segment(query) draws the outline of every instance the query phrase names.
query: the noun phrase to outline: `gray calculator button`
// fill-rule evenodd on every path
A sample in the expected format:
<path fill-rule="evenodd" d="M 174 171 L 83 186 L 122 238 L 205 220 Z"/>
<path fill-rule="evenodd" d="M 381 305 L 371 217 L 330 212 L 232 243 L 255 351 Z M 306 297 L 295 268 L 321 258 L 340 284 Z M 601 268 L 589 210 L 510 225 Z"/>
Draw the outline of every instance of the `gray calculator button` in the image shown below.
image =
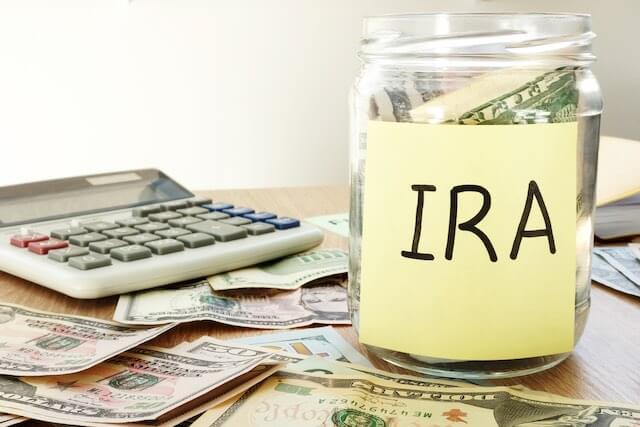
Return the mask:
<path fill-rule="evenodd" d="M 96 221 L 94 222 L 82 223 L 81 226 L 91 231 L 96 232 L 100 232 L 100 231 L 113 229 L 119 227 L 116 224 L 104 221 Z"/>
<path fill-rule="evenodd" d="M 69 242 L 73 245 L 84 247 L 88 246 L 90 243 L 100 241 L 106 240 L 108 238 L 104 235 L 96 232 L 91 232 L 93 233 L 88 233 L 80 235 L 72 236 L 69 238 Z"/>
<path fill-rule="evenodd" d="M 68 246 L 70 247 L 55 250 L 51 250 L 48 254 L 48 258 L 60 262 L 67 262 L 69 258 L 78 256 L 89 255 L 89 250 L 85 248 L 76 246 Z"/>
<path fill-rule="evenodd" d="M 118 228 L 110 230 L 106 230 L 102 233 L 113 238 L 122 238 L 128 236 L 134 235 L 140 233 L 140 231 L 134 228 L 128 227 L 120 227 L 122 228 Z"/>
<path fill-rule="evenodd" d="M 184 245 L 183 243 L 173 239 L 161 239 L 144 244 L 154 253 L 158 255 L 163 255 L 184 250 Z"/>
<path fill-rule="evenodd" d="M 115 249 L 110 252 L 112 258 L 116 259 L 120 261 L 127 262 L 151 257 L 152 253 L 150 249 L 144 246 L 133 244 L 135 245 L 126 246 Z"/>
<path fill-rule="evenodd" d="M 252 235 L 260 235 L 276 231 L 275 230 L 275 227 L 271 224 L 264 223 L 260 222 L 256 222 L 250 224 L 244 225 L 243 228 L 247 229 L 248 233 Z"/>
<path fill-rule="evenodd" d="M 188 248 L 197 248 L 214 244 L 215 242 L 215 238 L 209 234 L 201 233 L 192 233 L 187 235 L 181 236 L 177 238 L 180 241 Z"/>
<path fill-rule="evenodd" d="M 214 211 L 215 212 L 210 212 L 205 214 L 197 215 L 197 217 L 202 219 L 205 220 L 214 220 L 214 221 L 223 219 L 228 218 L 231 216 L 227 214 L 222 212 Z"/>
<path fill-rule="evenodd" d="M 69 259 L 69 265 L 78 269 L 83 270 L 87 270 L 107 266 L 111 265 L 111 259 L 107 256 L 99 254 L 90 254 L 88 255 L 73 257 Z"/>
<path fill-rule="evenodd" d="M 82 227 L 68 227 L 70 228 L 60 229 L 54 230 L 50 232 L 51 237 L 62 240 L 67 240 L 71 236 L 76 235 L 83 234 L 88 232 L 88 230 Z"/>
<path fill-rule="evenodd" d="M 176 201 L 174 202 L 168 202 L 161 205 L 164 210 L 169 211 L 174 211 L 180 209 L 188 208 L 190 204 L 186 201 Z"/>
<path fill-rule="evenodd" d="M 253 221 L 250 220 L 242 217 L 230 217 L 232 218 L 224 219 L 220 220 L 219 222 L 230 225 L 239 226 L 249 224 Z"/>
<path fill-rule="evenodd" d="M 191 208 L 179 209 L 175 212 L 177 212 L 183 215 L 191 216 L 195 216 L 201 214 L 205 214 L 209 212 L 207 209 L 199 207 L 189 207 Z"/>
<path fill-rule="evenodd" d="M 127 243 L 121 240 L 117 239 L 109 239 L 103 241 L 90 243 L 88 248 L 92 251 L 97 252 L 103 254 L 108 254 L 112 249 L 128 245 Z"/>
<path fill-rule="evenodd" d="M 182 215 L 176 212 L 170 211 L 166 211 L 168 212 L 162 212 L 149 215 L 149 219 L 152 221 L 163 222 L 167 222 L 168 220 L 175 219 L 182 217 Z"/>
<path fill-rule="evenodd" d="M 153 222 L 151 223 L 145 224 L 133 227 L 143 232 L 147 233 L 151 233 L 160 230 L 168 229 L 169 225 L 163 223 L 157 222 Z"/>
<path fill-rule="evenodd" d="M 134 226 L 148 223 L 148 219 L 141 217 L 129 217 L 131 218 L 126 218 L 114 221 L 121 226 L 126 227 L 132 227 Z"/>
<path fill-rule="evenodd" d="M 204 197 L 198 197 L 198 196 L 186 201 L 188 202 L 190 206 L 200 206 L 206 204 L 212 203 L 212 199 Z"/>
<path fill-rule="evenodd" d="M 191 217 L 181 217 L 183 218 L 173 219 L 168 221 L 168 225 L 175 227 L 184 227 L 191 224 L 202 221 L 202 219 Z"/>
<path fill-rule="evenodd" d="M 151 214 L 161 212 L 163 209 L 159 206 L 141 206 L 143 207 L 134 208 L 132 211 L 132 215 L 135 217 L 146 217 Z"/>
<path fill-rule="evenodd" d="M 160 237 L 154 234 L 148 233 L 139 234 L 125 237 L 124 236 L 123 240 L 131 244 L 136 245 L 142 245 L 148 242 L 161 239 Z"/>
<path fill-rule="evenodd" d="M 244 238 L 246 237 L 248 233 L 246 229 L 240 227 L 207 220 L 187 226 L 187 229 L 196 232 L 200 232 L 212 235 L 216 240 L 224 242 Z"/>
<path fill-rule="evenodd" d="M 191 233 L 190 231 L 180 228 L 169 228 L 171 229 L 161 230 L 154 233 L 164 238 L 176 238 Z"/>

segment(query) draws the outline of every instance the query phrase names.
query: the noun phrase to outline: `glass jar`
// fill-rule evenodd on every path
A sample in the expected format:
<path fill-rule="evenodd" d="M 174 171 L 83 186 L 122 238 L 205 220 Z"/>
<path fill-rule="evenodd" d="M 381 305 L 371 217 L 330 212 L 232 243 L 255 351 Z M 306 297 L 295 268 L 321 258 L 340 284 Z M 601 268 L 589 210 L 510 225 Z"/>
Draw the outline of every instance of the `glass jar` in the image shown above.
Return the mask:
<path fill-rule="evenodd" d="M 591 52 L 592 31 L 589 15 L 559 14 L 450 14 L 392 15 L 366 18 L 359 56 L 363 65 L 351 93 L 351 182 L 349 298 L 353 324 L 368 350 L 392 364 L 427 374 L 460 378 L 501 378 L 534 373 L 554 366 L 567 358 L 584 329 L 590 305 L 590 277 L 596 171 L 602 101 L 598 84 L 589 67 L 595 58 Z M 494 242 L 495 235 L 516 236 L 512 247 Z M 462 219 L 457 202 L 474 204 Z M 570 337 L 547 346 L 547 341 L 563 334 Z M 430 229 L 430 217 L 447 230 Z M 484 196 L 482 208 L 469 201 Z M 508 202 L 519 208 L 507 212 L 504 208 Z M 547 163 L 537 154 L 545 150 Z"/>

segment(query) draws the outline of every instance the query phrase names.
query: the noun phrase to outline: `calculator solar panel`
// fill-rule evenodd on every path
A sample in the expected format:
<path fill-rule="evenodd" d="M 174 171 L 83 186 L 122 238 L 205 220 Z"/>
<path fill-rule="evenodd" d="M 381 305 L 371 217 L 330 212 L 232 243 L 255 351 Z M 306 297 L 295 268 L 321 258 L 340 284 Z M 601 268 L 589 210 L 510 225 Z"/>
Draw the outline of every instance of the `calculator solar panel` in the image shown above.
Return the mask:
<path fill-rule="evenodd" d="M 239 268 L 309 249 L 322 241 L 322 232 L 315 226 L 272 212 L 258 212 L 249 206 L 237 206 L 230 200 L 214 200 L 196 196 L 158 170 L 147 169 L 91 176 L 69 178 L 0 188 L 0 232 L 5 244 L 0 243 L 0 269 L 76 298 L 95 298 L 153 287 Z"/>

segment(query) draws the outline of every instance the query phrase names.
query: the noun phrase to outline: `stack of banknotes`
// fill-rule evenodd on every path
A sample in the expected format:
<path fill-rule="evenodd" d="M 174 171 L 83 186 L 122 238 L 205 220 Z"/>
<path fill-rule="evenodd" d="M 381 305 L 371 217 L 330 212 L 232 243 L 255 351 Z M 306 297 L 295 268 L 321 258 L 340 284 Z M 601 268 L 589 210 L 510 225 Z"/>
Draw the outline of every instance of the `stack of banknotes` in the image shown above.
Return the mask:
<path fill-rule="evenodd" d="M 640 297 L 640 244 L 636 243 L 631 243 L 626 246 L 602 246 L 594 248 L 592 260 L 592 279 L 597 282 L 611 288 L 624 293 Z"/>

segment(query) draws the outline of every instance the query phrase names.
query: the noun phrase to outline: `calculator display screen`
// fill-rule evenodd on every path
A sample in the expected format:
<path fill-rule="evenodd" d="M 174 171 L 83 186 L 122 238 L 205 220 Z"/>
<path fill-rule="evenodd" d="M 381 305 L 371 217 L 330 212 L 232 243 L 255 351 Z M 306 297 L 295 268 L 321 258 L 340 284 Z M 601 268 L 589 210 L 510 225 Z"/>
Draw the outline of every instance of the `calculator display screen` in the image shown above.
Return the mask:
<path fill-rule="evenodd" d="M 60 218 L 64 218 L 110 210 L 121 209 L 191 197 L 194 195 L 159 170 L 146 169 L 106 174 L 68 178 L 2 187 L 0 187 L 0 227 L 10 226 Z"/>

